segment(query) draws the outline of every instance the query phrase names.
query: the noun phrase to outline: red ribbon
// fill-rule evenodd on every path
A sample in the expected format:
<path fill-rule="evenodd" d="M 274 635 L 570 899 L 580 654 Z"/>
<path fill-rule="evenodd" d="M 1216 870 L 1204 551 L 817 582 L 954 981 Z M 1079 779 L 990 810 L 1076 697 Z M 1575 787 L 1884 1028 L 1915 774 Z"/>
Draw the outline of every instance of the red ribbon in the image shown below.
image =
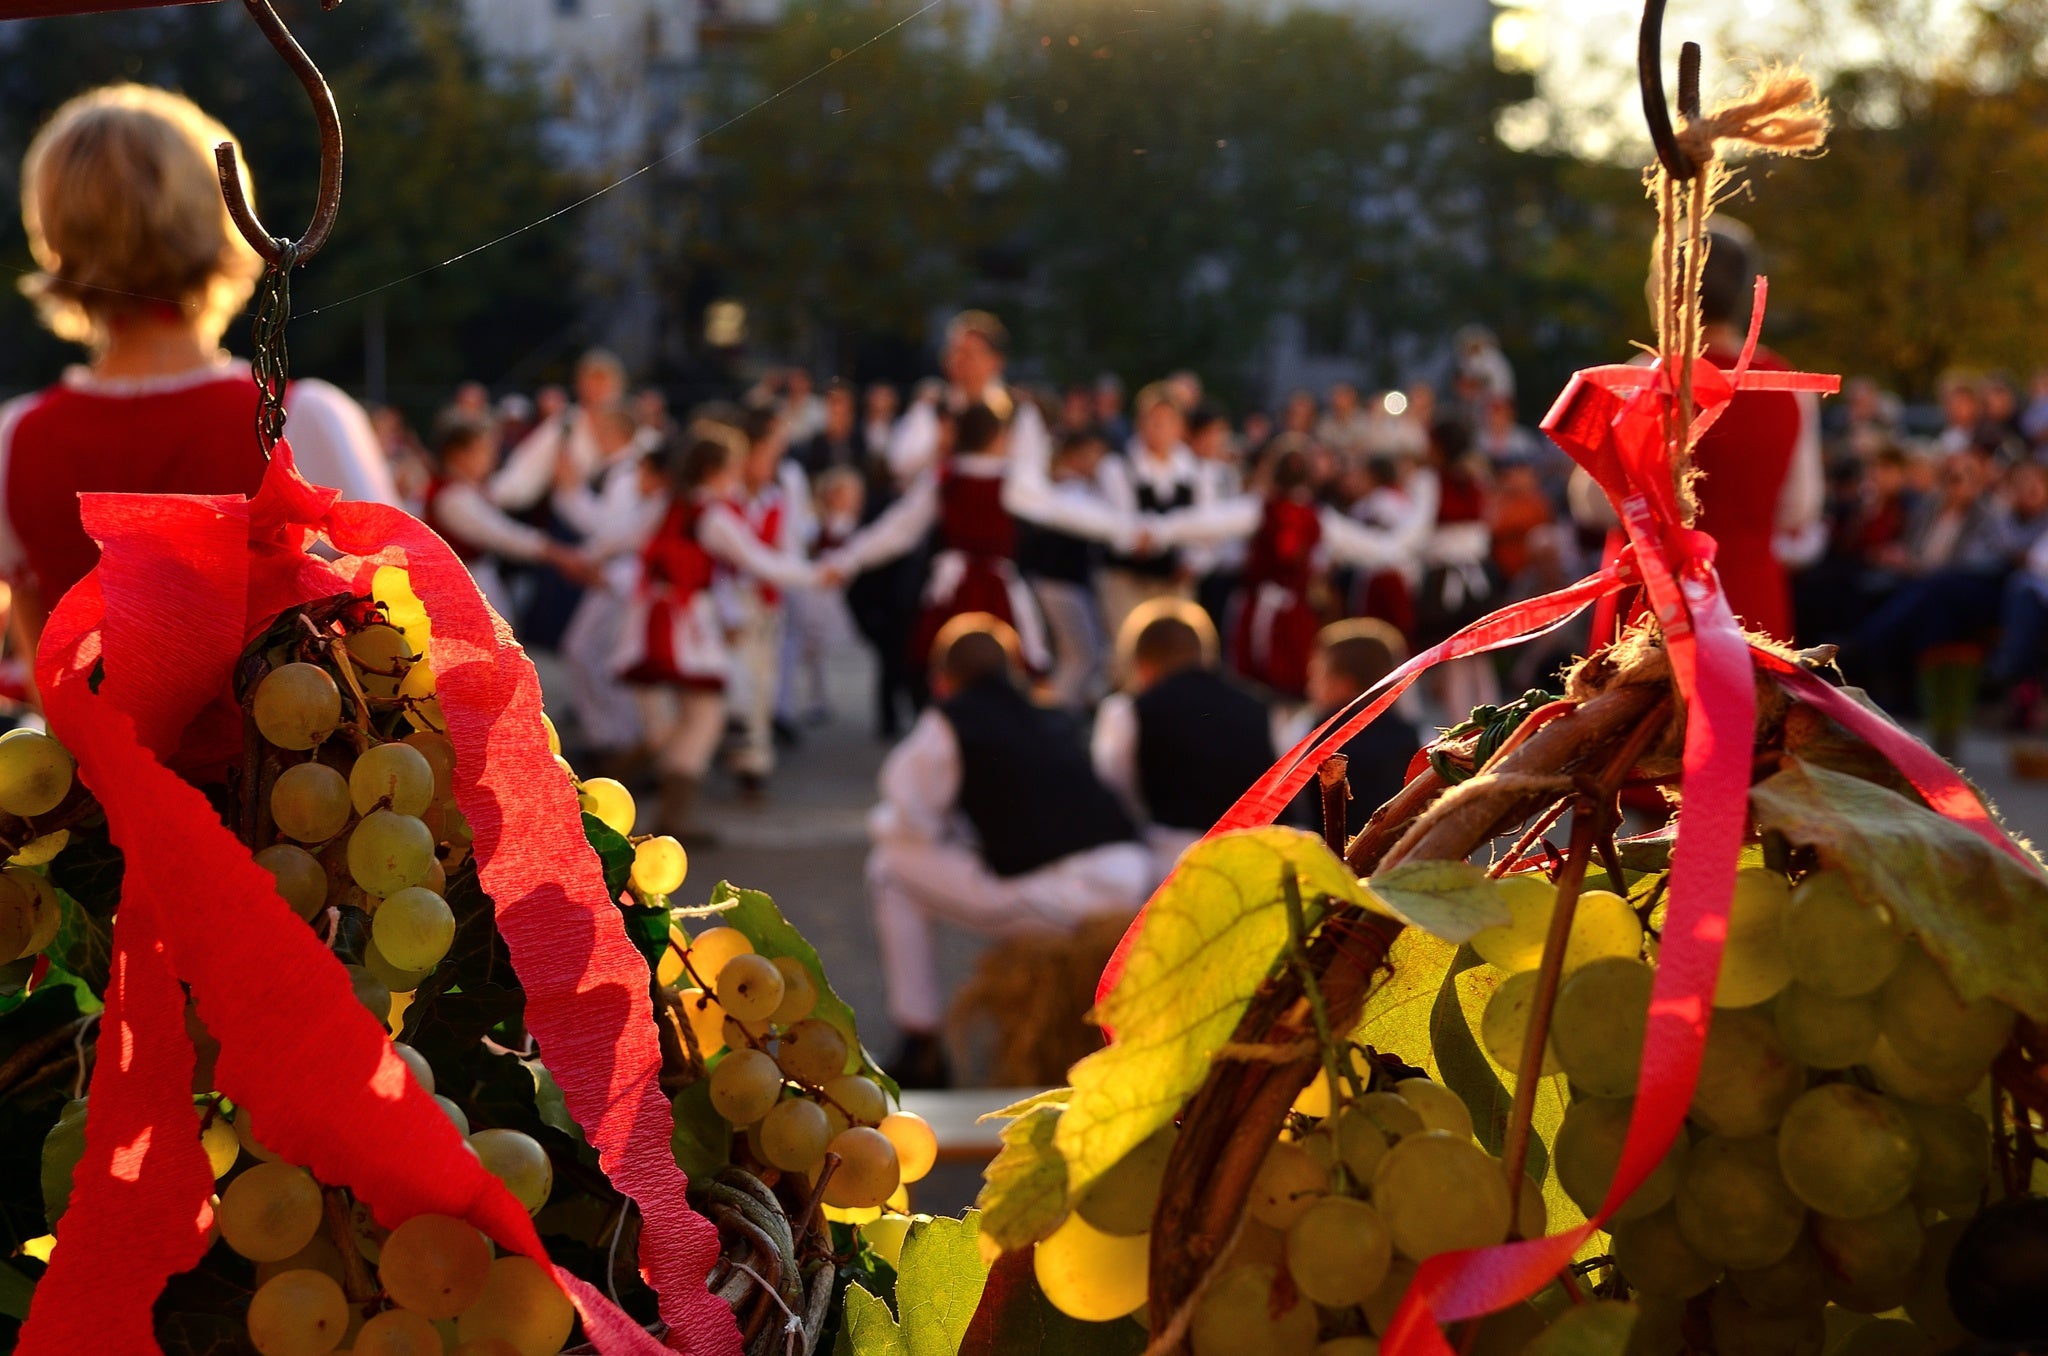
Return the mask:
<path fill-rule="evenodd" d="M 197 1143 L 182 981 L 221 1047 L 216 1086 L 253 1116 L 265 1144 L 328 1184 L 350 1188 L 387 1226 L 424 1211 L 462 1216 L 508 1248 L 551 1266 L 529 1218 L 397 1060 L 381 1027 L 354 999 L 345 973 L 195 789 L 168 766 L 218 763 L 219 742 L 209 721 L 244 643 L 284 607 L 349 588 L 349 574 L 304 552 L 315 531 L 346 551 L 401 550 L 435 630 L 430 657 L 458 756 L 456 799 L 475 832 L 475 856 L 527 996 L 526 1021 L 609 1176 L 644 1214 L 641 1254 L 676 1349 L 730 1356 L 741 1350 L 736 1320 L 703 1283 L 718 1250 L 715 1228 L 689 1209 L 671 1150 L 644 962 L 631 945 L 582 834 L 574 796 L 545 748 L 535 672 L 446 545 L 411 518 L 380 506 L 342 505 L 298 477 L 282 443 L 257 497 L 84 495 L 83 521 L 102 548 L 101 564 L 53 612 L 38 653 L 38 677 L 53 732 L 70 748 L 127 862 L 82 1158 L 49 1272 L 38 1285 L 19 1348 L 24 1354 L 155 1350 L 150 1309 L 168 1277 L 197 1263 L 204 1250 L 212 1181 Z M 577 1276 L 551 1269 L 606 1354 L 661 1352 L 660 1344 Z"/>

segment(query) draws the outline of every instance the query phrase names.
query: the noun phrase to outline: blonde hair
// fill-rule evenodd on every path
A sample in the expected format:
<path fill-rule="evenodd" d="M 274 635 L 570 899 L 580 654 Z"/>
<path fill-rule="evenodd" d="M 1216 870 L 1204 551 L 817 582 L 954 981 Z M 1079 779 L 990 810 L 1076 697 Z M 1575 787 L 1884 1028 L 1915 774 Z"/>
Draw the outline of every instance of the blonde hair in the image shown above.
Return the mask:
<path fill-rule="evenodd" d="M 33 139 L 21 168 L 23 222 L 33 256 L 42 269 L 20 284 L 48 328 L 62 338 L 91 345 L 104 343 L 106 317 L 153 302 L 177 306 L 211 343 L 250 297 L 262 263 L 235 229 L 222 199 L 212 147 L 235 140 L 222 125 L 185 97 L 153 87 L 125 83 L 89 91 L 66 102 Z M 244 192 L 254 198 L 244 170 Z"/>

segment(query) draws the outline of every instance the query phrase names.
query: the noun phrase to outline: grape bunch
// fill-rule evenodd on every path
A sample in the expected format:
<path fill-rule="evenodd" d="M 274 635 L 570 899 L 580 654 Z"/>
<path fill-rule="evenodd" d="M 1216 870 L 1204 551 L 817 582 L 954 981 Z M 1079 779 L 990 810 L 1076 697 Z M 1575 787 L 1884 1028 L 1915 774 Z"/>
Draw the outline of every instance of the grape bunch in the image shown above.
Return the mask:
<path fill-rule="evenodd" d="M 0 735 L 0 812 L 26 821 L 26 843 L 0 875 L 0 968 L 19 963 L 25 968 L 56 941 L 63 922 L 62 904 L 42 869 L 66 844 L 68 834 L 61 828 L 39 833 L 38 818 L 50 815 L 68 800 L 74 783 L 74 761 L 61 744 L 46 734 L 17 728 Z"/>

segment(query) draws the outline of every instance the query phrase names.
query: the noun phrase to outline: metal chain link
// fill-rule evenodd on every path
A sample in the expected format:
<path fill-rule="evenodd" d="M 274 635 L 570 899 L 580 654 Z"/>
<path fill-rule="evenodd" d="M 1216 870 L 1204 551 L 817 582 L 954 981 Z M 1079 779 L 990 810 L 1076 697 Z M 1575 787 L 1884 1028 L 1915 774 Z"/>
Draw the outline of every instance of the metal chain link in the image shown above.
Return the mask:
<path fill-rule="evenodd" d="M 267 458 L 283 434 L 286 418 L 283 402 L 288 378 L 289 359 L 286 332 L 291 313 L 290 274 L 299 261 L 299 248 L 296 242 L 278 239 L 279 259 L 266 265 L 257 288 L 252 329 L 253 348 L 252 370 L 259 394 L 256 425 L 260 445 Z"/>

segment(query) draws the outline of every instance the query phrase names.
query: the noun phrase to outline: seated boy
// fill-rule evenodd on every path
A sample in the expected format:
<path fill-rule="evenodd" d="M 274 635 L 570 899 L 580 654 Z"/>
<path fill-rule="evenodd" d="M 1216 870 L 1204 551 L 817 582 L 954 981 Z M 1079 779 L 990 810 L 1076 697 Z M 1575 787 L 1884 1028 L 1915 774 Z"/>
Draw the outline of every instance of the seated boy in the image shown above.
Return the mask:
<path fill-rule="evenodd" d="M 932 647 L 934 701 L 885 761 L 878 781 L 882 800 L 870 814 L 871 853 L 866 871 L 892 1018 L 904 1035 L 902 1051 L 889 1069 L 904 1086 L 944 1086 L 949 1078 L 938 1036 L 944 997 L 934 949 L 936 919 L 999 936 L 1070 930 L 1095 914 L 1136 912 L 1155 881 L 1151 859 L 1113 794 L 1096 779 L 1074 725 L 1064 714 L 1032 705 L 1019 687 L 1016 633 L 996 617 L 969 612 L 946 623 Z"/>
<path fill-rule="evenodd" d="M 1312 729 L 1374 687 L 1406 657 L 1406 647 L 1398 632 L 1388 623 L 1374 618 L 1353 618 L 1323 627 L 1310 662 L 1308 686 L 1311 714 L 1305 729 Z M 1375 811 L 1405 785 L 1407 767 L 1422 744 L 1415 727 L 1396 706 L 1388 709 L 1338 751 L 1348 757 L 1349 802 L 1347 836 L 1357 834 Z M 1290 822 L 1321 832 L 1322 816 L 1320 793 L 1313 779 L 1286 816 Z"/>

